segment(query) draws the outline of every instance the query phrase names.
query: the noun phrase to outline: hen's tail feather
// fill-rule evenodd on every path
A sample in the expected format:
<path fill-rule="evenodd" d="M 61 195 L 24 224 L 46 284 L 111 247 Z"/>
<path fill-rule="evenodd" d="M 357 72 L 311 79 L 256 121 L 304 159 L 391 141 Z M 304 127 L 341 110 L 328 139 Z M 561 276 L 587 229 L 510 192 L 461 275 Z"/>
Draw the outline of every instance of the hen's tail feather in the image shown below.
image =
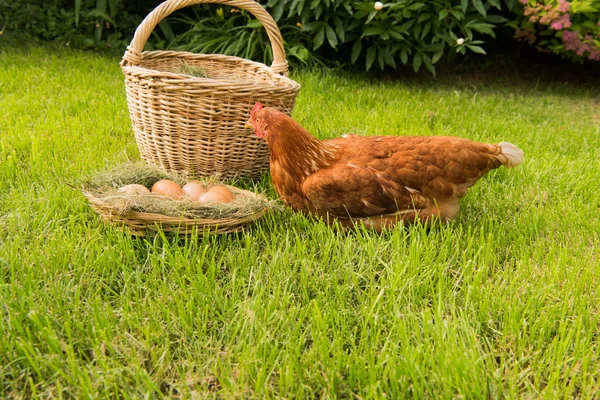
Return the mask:
<path fill-rule="evenodd" d="M 524 154 L 523 155 L 523 151 L 513 144 L 506 142 L 498 143 L 502 150 L 502 155 L 505 157 L 502 157 L 503 164 L 508 168 L 514 167 L 522 163 Z"/>

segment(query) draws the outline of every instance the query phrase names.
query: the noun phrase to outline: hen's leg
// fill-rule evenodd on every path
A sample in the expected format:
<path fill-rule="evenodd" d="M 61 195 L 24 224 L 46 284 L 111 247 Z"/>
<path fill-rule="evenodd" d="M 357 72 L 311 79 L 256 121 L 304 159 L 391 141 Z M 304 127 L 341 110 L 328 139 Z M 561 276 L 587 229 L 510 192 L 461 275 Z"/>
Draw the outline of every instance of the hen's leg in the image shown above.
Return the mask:
<path fill-rule="evenodd" d="M 418 218 L 423 220 L 439 218 L 444 221 L 447 222 L 455 218 L 459 211 L 460 207 L 459 200 L 457 199 L 447 199 L 449 200 L 435 202 L 435 204 L 420 211 L 418 215 Z"/>

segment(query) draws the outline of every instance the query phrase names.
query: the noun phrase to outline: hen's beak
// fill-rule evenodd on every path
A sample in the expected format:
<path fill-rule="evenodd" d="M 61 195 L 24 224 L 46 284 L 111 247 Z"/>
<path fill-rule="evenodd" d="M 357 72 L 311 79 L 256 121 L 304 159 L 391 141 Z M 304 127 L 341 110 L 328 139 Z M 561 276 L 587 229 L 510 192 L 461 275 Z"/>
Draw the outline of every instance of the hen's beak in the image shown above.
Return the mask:
<path fill-rule="evenodd" d="M 252 125 L 248 122 L 246 122 L 244 126 L 247 129 L 254 129 L 253 125 Z"/>

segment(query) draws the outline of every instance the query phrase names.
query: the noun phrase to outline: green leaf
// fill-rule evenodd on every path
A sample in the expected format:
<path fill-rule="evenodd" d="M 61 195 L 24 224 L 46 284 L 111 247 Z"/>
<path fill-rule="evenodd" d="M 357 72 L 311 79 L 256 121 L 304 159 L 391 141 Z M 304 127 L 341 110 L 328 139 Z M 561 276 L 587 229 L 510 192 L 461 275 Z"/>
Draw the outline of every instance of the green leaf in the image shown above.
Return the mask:
<path fill-rule="evenodd" d="M 345 32 L 342 21 L 339 17 L 335 16 L 334 16 L 333 20 L 335 27 L 335 31 L 341 42 L 345 42 Z"/>
<path fill-rule="evenodd" d="M 375 26 L 371 26 L 366 29 L 363 33 L 363 37 L 367 36 L 371 36 L 380 34 L 384 32 L 385 30 L 385 28 L 383 26 L 379 25 Z"/>
<path fill-rule="evenodd" d="M 352 6 L 350 2 L 345 2 L 344 1 L 343 6 L 351 17 L 353 14 Z"/>
<path fill-rule="evenodd" d="M 424 39 L 429 32 L 431 28 L 431 23 L 429 22 L 427 23 L 426 23 L 424 27 L 422 32 L 421 33 L 421 39 Z"/>
<path fill-rule="evenodd" d="M 159 26 L 163 32 L 167 41 L 172 42 L 175 40 L 175 36 L 169 23 L 166 19 L 164 19 L 159 22 Z"/>
<path fill-rule="evenodd" d="M 101 17 L 106 20 L 111 20 L 106 14 L 106 10 L 107 0 L 96 0 L 96 9 L 94 10 L 95 14 Z M 103 27 L 104 23 L 97 23 L 95 30 L 95 44 L 98 45 L 102 37 Z"/>
<path fill-rule="evenodd" d="M 271 13 L 271 15 L 276 22 L 280 19 L 283 13 L 285 6 L 285 2 L 280 0 Z"/>
<path fill-rule="evenodd" d="M 262 28 L 262 26 L 261 22 L 255 19 L 251 19 L 253 20 L 249 20 L 246 26 L 253 29 Z"/>
<path fill-rule="evenodd" d="M 290 5 L 288 15 L 287 13 L 287 18 L 291 18 L 292 16 L 297 14 L 299 15 L 302 9 L 302 7 L 298 7 L 300 4 L 301 0 L 293 0 L 292 4 Z M 272 7 L 272 4 L 278 3 L 278 1 L 276 0 L 272 3 L 270 0 L 267 4 L 267 8 Z"/>
<path fill-rule="evenodd" d="M 426 4 L 418 2 L 420 3 L 416 3 L 408 7 L 409 10 L 413 10 L 414 11 L 418 10 L 426 6 L 424 5 Z"/>
<path fill-rule="evenodd" d="M 420 34 L 422 30 L 423 26 L 419 24 L 416 24 L 413 29 L 413 33 L 414 37 L 419 37 Z"/>
<path fill-rule="evenodd" d="M 504 23 L 508 21 L 509 20 L 504 17 L 499 15 L 489 15 L 486 17 L 486 21 L 496 24 Z"/>
<path fill-rule="evenodd" d="M 359 19 L 354 19 L 350 24 L 348 27 L 347 32 L 352 31 L 356 28 L 360 26 L 362 23 L 363 22 Z"/>
<path fill-rule="evenodd" d="M 484 16 L 486 16 L 486 11 L 484 6 L 481 0 L 472 0 L 472 2 L 474 6 L 479 13 Z"/>
<path fill-rule="evenodd" d="M 337 37 L 334 30 L 329 25 L 325 25 L 325 30 L 328 41 L 332 48 L 336 48 L 338 43 Z"/>
<path fill-rule="evenodd" d="M 464 19 L 464 15 L 459 12 L 460 11 L 454 10 L 450 10 L 449 13 L 453 15 L 456 19 L 460 21 L 460 20 Z"/>
<path fill-rule="evenodd" d="M 383 55 L 385 60 L 385 63 L 395 69 L 396 69 L 396 63 L 393 56 L 390 53 L 387 49 L 386 50 Z"/>
<path fill-rule="evenodd" d="M 461 0 L 461 8 L 464 14 L 465 11 L 466 12 L 468 5 L 469 0 Z"/>
<path fill-rule="evenodd" d="M 318 22 L 313 22 L 306 24 L 302 26 L 302 30 L 305 31 L 309 32 L 317 29 L 323 26 L 323 22 L 316 21 Z"/>
<path fill-rule="evenodd" d="M 314 11 L 315 13 L 315 18 L 318 20 L 320 17 L 323 11 L 323 5 L 320 3 L 316 8 Z"/>
<path fill-rule="evenodd" d="M 380 70 L 383 70 L 385 66 L 384 54 L 385 50 L 386 49 L 380 48 L 378 52 L 378 59 Z"/>
<path fill-rule="evenodd" d="M 470 25 L 470 28 L 478 32 L 490 35 L 490 36 L 495 37 L 495 34 L 493 30 L 494 26 L 495 25 L 484 23 L 475 23 Z"/>
<path fill-rule="evenodd" d="M 413 19 L 408 21 L 403 24 L 402 25 L 403 28 L 409 31 L 414 24 L 416 22 L 415 19 Z"/>
<path fill-rule="evenodd" d="M 431 17 L 431 14 L 429 13 L 424 13 L 419 16 L 417 23 L 420 23 L 427 20 Z"/>
<path fill-rule="evenodd" d="M 368 18 L 367 19 L 366 24 L 369 24 L 377 14 L 377 11 L 374 11 L 370 13 Z"/>
<path fill-rule="evenodd" d="M 367 51 L 366 58 L 366 70 L 369 71 L 375 59 L 376 54 L 377 50 L 376 45 L 371 45 Z"/>
<path fill-rule="evenodd" d="M 448 10 L 445 9 L 441 11 L 438 17 L 439 22 L 440 21 L 448 16 Z"/>
<path fill-rule="evenodd" d="M 402 63 L 406 65 L 408 61 L 408 55 L 406 51 L 407 50 L 403 48 L 401 51 L 400 58 Z"/>
<path fill-rule="evenodd" d="M 432 60 L 432 64 L 438 63 L 436 62 L 442 57 L 444 48 L 441 48 L 433 53 Z"/>
<path fill-rule="evenodd" d="M 357 20 L 364 18 L 365 16 L 370 14 L 372 12 L 364 10 L 358 10 L 354 16 L 354 19 Z"/>
<path fill-rule="evenodd" d="M 429 72 L 430 71 L 435 77 L 435 69 L 433 66 L 430 58 L 427 54 L 423 53 L 422 57 L 423 59 L 423 63 Z"/>
<path fill-rule="evenodd" d="M 422 58 L 421 53 L 417 52 L 413 57 L 413 68 L 416 73 L 419 70 L 422 63 Z"/>
<path fill-rule="evenodd" d="M 499 0 L 487 0 L 490 4 L 492 6 L 498 9 L 499 10 L 501 10 L 501 6 Z"/>
<path fill-rule="evenodd" d="M 298 49 L 296 53 L 299 59 L 303 60 L 301 61 L 306 61 L 310 58 L 310 54 L 308 50 L 304 47 L 303 47 L 299 49 Z"/>
<path fill-rule="evenodd" d="M 325 30 L 323 26 L 317 31 L 317 32 L 314 37 L 313 42 L 313 50 L 315 50 L 319 48 L 323 44 L 325 36 Z"/>
<path fill-rule="evenodd" d="M 75 26 L 78 27 L 79 19 L 80 18 L 81 4 L 82 0 L 75 0 Z"/>
<path fill-rule="evenodd" d="M 321 0 L 312 0 L 310 5 L 310 9 L 312 10 L 316 8 L 321 2 Z"/>
<path fill-rule="evenodd" d="M 351 59 L 351 63 L 354 64 L 358 58 L 362 50 L 362 44 L 360 39 L 359 39 L 355 41 L 352 48 Z"/>
<path fill-rule="evenodd" d="M 474 45 L 466 45 L 469 49 L 475 53 L 482 54 L 487 54 L 484 49 L 478 46 Z"/>
<path fill-rule="evenodd" d="M 388 32 L 391 37 L 397 40 L 403 40 L 404 38 L 404 36 L 396 31 L 395 30 L 391 30 Z"/>

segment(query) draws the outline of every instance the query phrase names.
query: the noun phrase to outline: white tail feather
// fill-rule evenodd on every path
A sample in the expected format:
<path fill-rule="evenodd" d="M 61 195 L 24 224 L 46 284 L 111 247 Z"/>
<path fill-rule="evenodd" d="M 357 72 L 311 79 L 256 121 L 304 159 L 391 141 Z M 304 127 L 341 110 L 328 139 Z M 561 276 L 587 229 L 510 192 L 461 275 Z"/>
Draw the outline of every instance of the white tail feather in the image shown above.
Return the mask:
<path fill-rule="evenodd" d="M 523 155 L 523 151 L 513 144 L 506 142 L 502 142 L 498 144 L 502 149 L 502 154 L 506 157 L 506 161 L 504 164 L 507 168 L 514 167 L 522 163 L 524 154 Z"/>

